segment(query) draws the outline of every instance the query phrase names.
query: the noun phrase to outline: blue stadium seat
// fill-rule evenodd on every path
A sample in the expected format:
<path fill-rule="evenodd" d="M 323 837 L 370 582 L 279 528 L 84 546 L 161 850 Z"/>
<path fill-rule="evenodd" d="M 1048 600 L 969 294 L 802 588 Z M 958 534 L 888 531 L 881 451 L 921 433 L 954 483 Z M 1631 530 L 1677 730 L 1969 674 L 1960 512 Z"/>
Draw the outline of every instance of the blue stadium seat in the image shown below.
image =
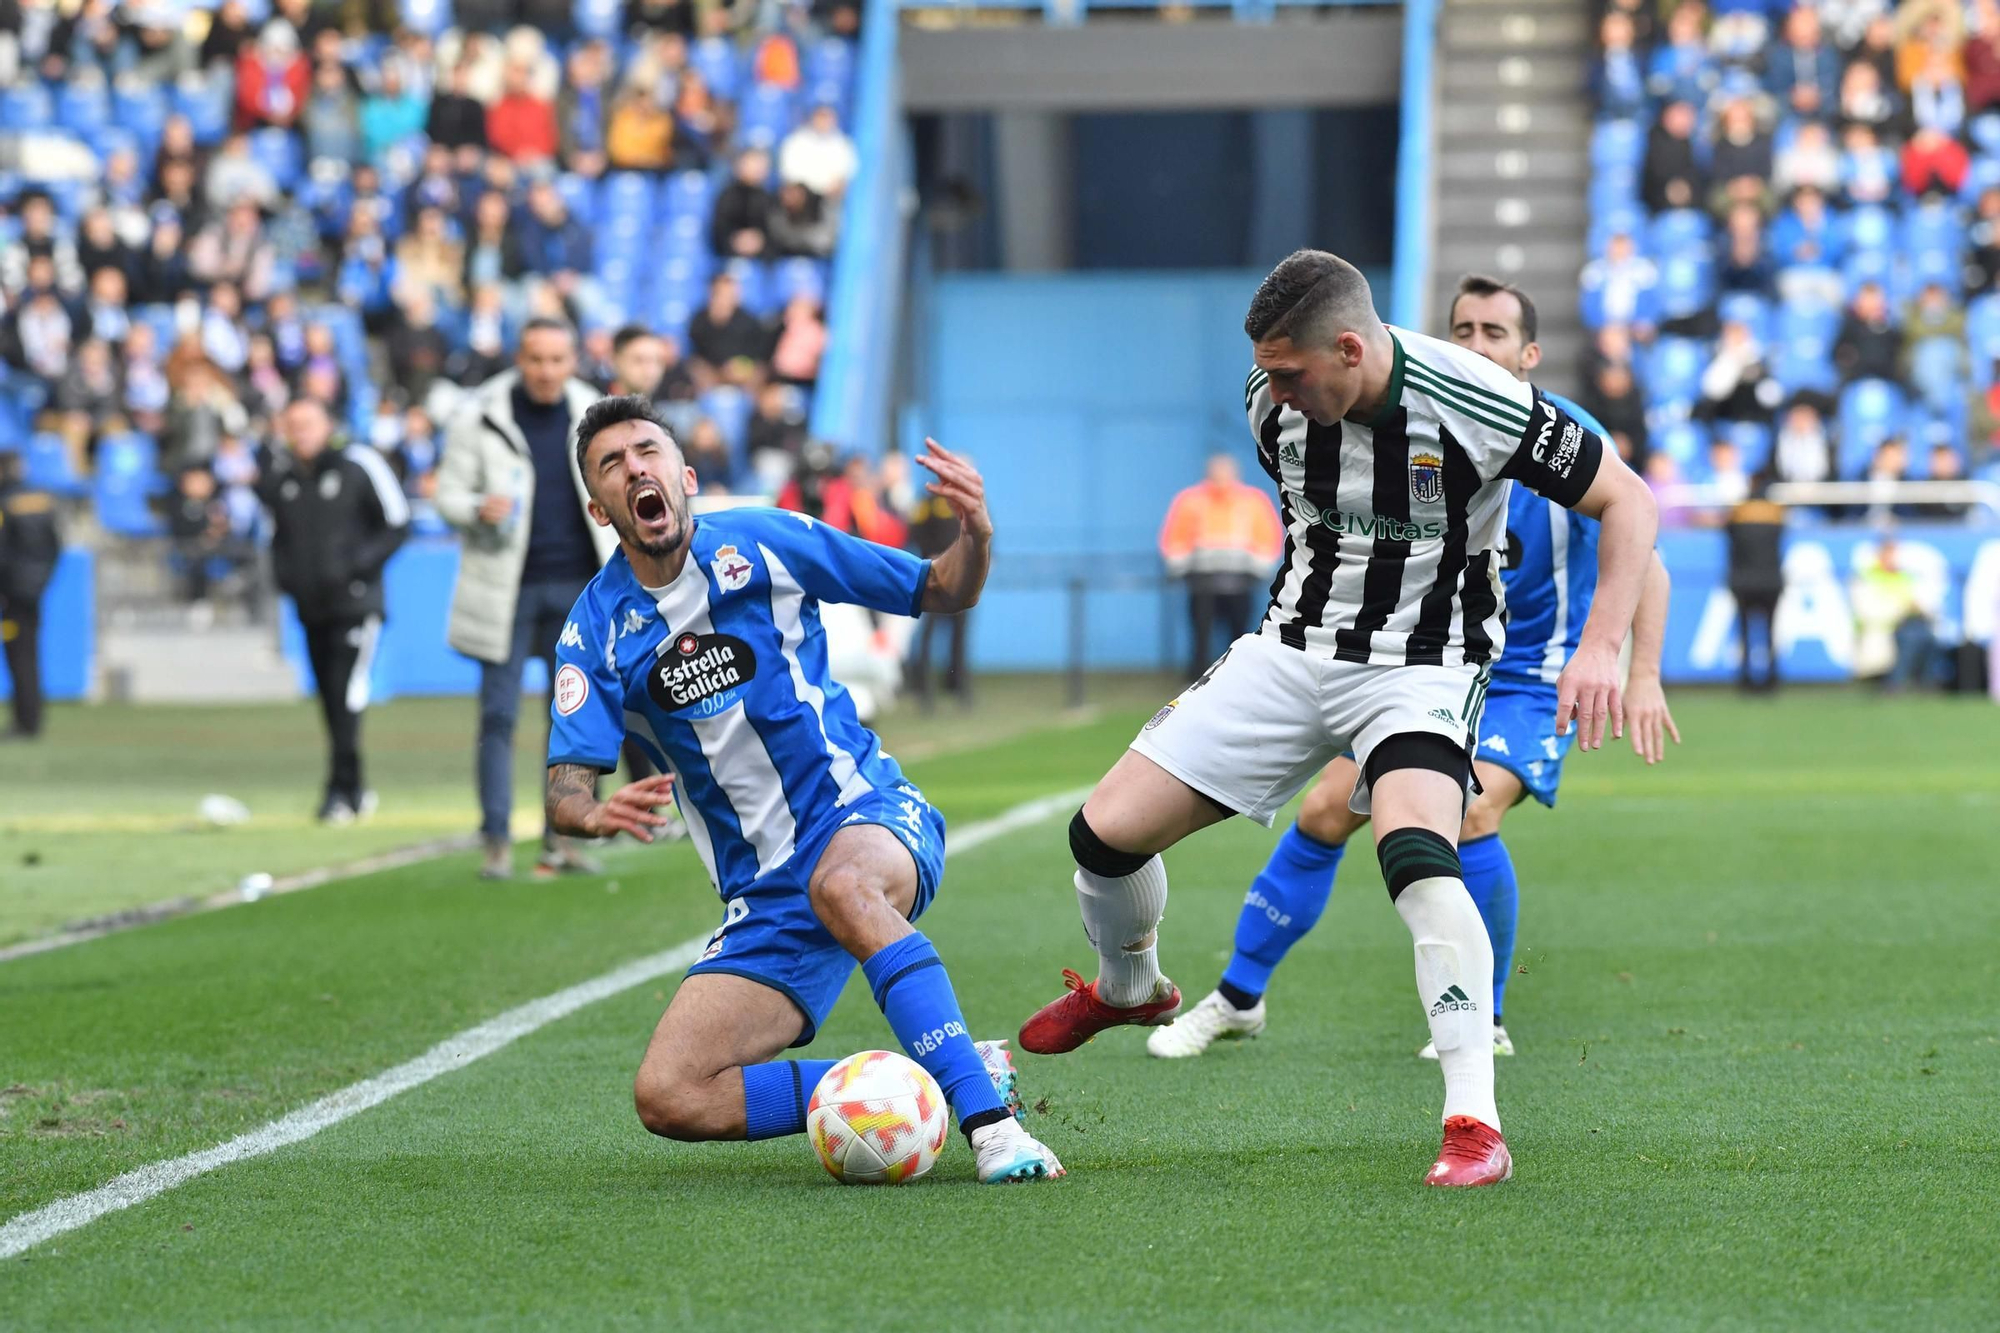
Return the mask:
<path fill-rule="evenodd" d="M 855 51 L 853 43 L 846 39 L 837 37 L 827 37 L 812 45 L 806 52 L 803 72 L 805 81 L 809 85 L 830 81 L 852 83 L 855 67 Z"/>
<path fill-rule="evenodd" d="M 0 92 L 0 124 L 4 124 L 9 131 L 24 131 L 45 128 L 55 123 L 55 109 L 54 100 L 47 88 L 37 80 L 25 80 Z"/>
<path fill-rule="evenodd" d="M 99 442 L 92 488 L 93 505 L 100 523 L 112 534 L 131 537 L 157 536 L 164 531 L 164 525 L 149 503 L 152 497 L 163 493 L 167 486 L 157 467 L 157 450 L 151 438 L 137 433 L 108 437 Z"/>
<path fill-rule="evenodd" d="M 87 493 L 87 487 L 74 468 L 67 446 L 60 437 L 48 432 L 40 432 L 30 436 L 23 451 L 23 477 L 28 486 L 68 498 L 74 498 Z"/>
<path fill-rule="evenodd" d="M 1712 302 L 1714 291 L 1714 274 L 1712 264 L 1704 251 L 1689 251 L 1661 257 L 1657 263 L 1659 280 L 1653 291 L 1661 320 L 1685 319 L 1701 314 Z"/>
<path fill-rule="evenodd" d="M 794 128 L 797 119 L 794 100 L 790 91 L 758 83 L 739 102 L 738 140 L 745 146 L 775 149 L 779 141 Z"/>
<path fill-rule="evenodd" d="M 1852 297 L 1864 283 L 1873 282 L 1882 285 L 1893 303 L 1901 299 L 1903 294 L 1902 276 L 1892 252 L 1885 250 L 1856 249 L 1848 253 L 1842 265 L 1842 275 L 1848 296 Z"/>
<path fill-rule="evenodd" d="M 1707 214 L 1696 208 L 1666 210 L 1654 216 L 1645 239 L 1645 251 L 1658 259 L 1695 247 L 1706 248 L 1712 234 L 1712 223 Z"/>
<path fill-rule="evenodd" d="M 1838 375 L 1832 359 L 1833 347 L 1837 335 L 1839 313 L 1830 309 L 1810 307 L 1795 310 L 1789 306 L 1780 307 L 1774 326 L 1770 365 L 1773 373 L 1788 394 L 1806 390 L 1829 394 L 1837 387 Z"/>
<path fill-rule="evenodd" d="M 170 112 L 169 100 L 164 87 L 153 83 L 123 83 L 114 92 L 114 115 L 117 123 L 148 146 L 148 155 L 156 147 Z"/>
<path fill-rule="evenodd" d="M 690 51 L 690 66 L 699 72 L 717 97 L 727 100 L 737 100 L 744 81 L 743 59 L 734 43 L 727 38 L 712 36 L 696 41 Z"/>
<path fill-rule="evenodd" d="M 451 0 L 399 0 L 399 10 L 404 27 L 415 33 L 434 38 L 453 24 L 454 14 Z"/>
<path fill-rule="evenodd" d="M 1594 168 L 1613 166 L 1636 167 L 1643 161 L 1646 143 L 1646 130 L 1635 120 L 1608 120 L 1599 122 L 1593 130 L 1590 142 L 1590 158 Z"/>
<path fill-rule="evenodd" d="M 1773 433 L 1771 427 L 1760 422 L 1737 421 L 1726 424 L 1722 435 L 1737 447 L 1739 459 L 1746 471 L 1754 472 L 1764 467 L 1769 461 L 1772 447 Z"/>
<path fill-rule="evenodd" d="M 1685 407 L 1692 404 L 1699 395 L 1700 378 L 1707 365 L 1708 355 L 1704 344 L 1698 340 L 1680 337 L 1664 336 L 1656 340 L 1644 380 L 1649 407 Z"/>
<path fill-rule="evenodd" d="M 233 111 L 232 102 L 233 81 L 228 79 L 206 79 L 199 76 L 187 76 L 176 84 L 172 97 L 173 111 L 188 118 L 198 145 L 212 146 L 220 142 L 229 130 Z"/>
<path fill-rule="evenodd" d="M 1594 172 L 1588 186 L 1587 200 L 1592 220 L 1601 220 L 1614 213 L 1632 213 L 1644 218 L 1643 205 L 1639 196 L 1638 170 L 1627 167 L 1608 167 Z"/>
<path fill-rule="evenodd" d="M 709 218 L 691 214 L 678 214 L 671 217 L 657 230 L 664 252 L 671 254 L 691 254 L 697 251 L 709 252 Z"/>
<path fill-rule="evenodd" d="M 1960 202 L 1967 204 L 1976 203 L 1979 196 L 1985 189 L 2000 185 L 2000 157 L 1982 154 L 1974 157 L 1959 194 Z"/>
<path fill-rule="evenodd" d="M 781 261 L 777 266 L 775 277 L 775 301 L 780 308 L 799 295 L 807 296 L 817 304 L 824 305 L 827 288 L 827 275 L 822 262 L 801 257 Z"/>
<path fill-rule="evenodd" d="M 1842 476 L 1852 476 L 1862 468 L 1879 443 L 1902 427 L 1907 412 L 1902 390 L 1889 380 L 1870 379 L 1857 381 L 1846 388 L 1840 396 L 1837 415 L 1839 448 L 1838 470 Z"/>
<path fill-rule="evenodd" d="M 572 22 L 580 35 L 586 38 L 609 40 L 618 36 L 623 6 L 621 0 L 574 0 L 571 13 Z"/>
<path fill-rule="evenodd" d="M 767 318 L 776 312 L 776 287 L 766 264 L 746 259 L 733 259 L 724 266 L 739 285 L 743 307 L 760 318 Z"/>
<path fill-rule="evenodd" d="M 1906 263 L 1903 273 L 1905 290 L 1913 293 L 1926 285 L 1937 284 L 1956 294 L 1962 281 L 1963 263 L 1955 248 L 1928 247 L 1906 252 Z"/>
<path fill-rule="evenodd" d="M 747 436 L 747 428 L 752 407 L 749 395 L 739 387 L 725 384 L 716 386 L 701 395 L 698 401 L 699 411 L 715 421 L 724 439 L 739 462 L 744 455 Z"/>
<path fill-rule="evenodd" d="M 252 131 L 249 137 L 250 157 L 270 173 L 281 189 L 290 191 L 299 183 L 305 167 L 303 146 L 298 138 L 289 131 L 274 126 Z"/>
<path fill-rule="evenodd" d="M 716 189 L 708 175 L 698 171 L 682 171 L 671 174 L 660 185 L 659 212 L 664 219 L 685 216 L 698 217 L 705 224 L 712 212 Z"/>
<path fill-rule="evenodd" d="M 338 303 L 326 303 L 313 308 L 308 318 L 327 325 L 334 338 L 337 358 L 350 381 L 367 376 L 367 352 L 364 329 L 359 311 Z"/>
<path fill-rule="evenodd" d="M 1910 386 L 1924 407 L 1934 413 L 1948 412 L 1954 403 L 1963 401 L 1966 389 L 1965 364 L 1967 359 L 1964 347 L 1955 339 L 1931 337 L 1920 340 L 1909 348 L 1910 364 L 1909 376 Z"/>
<path fill-rule="evenodd" d="M 554 178 L 554 185 L 572 216 L 587 227 L 596 227 L 599 220 L 599 197 L 596 182 L 573 172 L 565 172 Z"/>
<path fill-rule="evenodd" d="M 1906 253 L 1927 250 L 1944 250 L 1956 257 L 1963 249 L 1966 239 L 1966 223 L 1959 209 L 1950 203 L 1937 202 L 1919 202 L 1910 206 L 1901 219 L 1899 245 Z"/>
<path fill-rule="evenodd" d="M 704 301 L 707 285 L 714 271 L 716 260 L 708 249 L 704 246 L 699 252 L 668 255 L 661 258 L 656 278 L 659 290 L 664 293 L 669 285 L 698 304 Z"/>
<path fill-rule="evenodd" d="M 1849 248 L 1859 250 L 1888 250 L 1896 243 L 1897 220 L 1889 209 L 1881 205 L 1859 205 L 1840 215 L 1838 224 L 1845 243 Z"/>
<path fill-rule="evenodd" d="M 1734 292 L 1723 296 L 1718 304 L 1718 316 L 1722 321 L 1746 323 L 1757 341 L 1768 346 L 1772 338 L 1774 322 L 1770 303 L 1753 293 Z"/>
<path fill-rule="evenodd" d="M 1705 459 L 1709 438 L 1705 425 L 1692 420 L 1680 419 L 1653 431 L 1650 437 L 1651 448 L 1672 458 L 1683 473 L 1698 460 Z"/>
<path fill-rule="evenodd" d="M 109 88 L 101 77 L 74 77 L 63 84 L 55 99 L 55 119 L 57 123 L 77 136 L 86 139 L 114 121 L 113 106 Z"/>
<path fill-rule="evenodd" d="M 2000 358 L 2000 293 L 1987 293 L 1974 299 L 1967 307 L 1966 341 L 1971 362 L 1972 383 L 1983 389 L 1990 386 L 1993 381 L 1993 363 Z"/>
<path fill-rule="evenodd" d="M 1635 246 L 1643 250 L 1648 236 L 1648 218 L 1642 207 L 1622 205 L 1600 212 L 1594 209 L 1586 243 L 1589 258 L 1595 259 L 1603 256 L 1611 238 L 1622 233 L 1634 239 Z"/>

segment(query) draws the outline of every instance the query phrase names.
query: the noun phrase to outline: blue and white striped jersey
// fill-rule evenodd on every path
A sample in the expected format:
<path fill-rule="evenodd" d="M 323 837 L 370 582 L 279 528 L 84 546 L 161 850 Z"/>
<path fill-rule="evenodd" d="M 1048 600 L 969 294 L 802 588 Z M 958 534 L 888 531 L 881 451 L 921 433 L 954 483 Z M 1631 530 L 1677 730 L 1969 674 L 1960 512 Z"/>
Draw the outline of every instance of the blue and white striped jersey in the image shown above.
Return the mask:
<path fill-rule="evenodd" d="M 800 840 L 859 796 L 903 782 L 901 769 L 860 721 L 847 691 L 830 677 L 819 602 L 851 603 L 898 615 L 917 615 L 930 563 L 907 553 L 868 543 L 796 513 L 746 507 L 698 517 L 685 567 L 666 589 L 643 588 L 621 549 L 587 585 L 561 635 L 553 691 L 549 762 L 615 769 L 622 740 L 629 735 L 661 769 L 675 774 L 675 799 L 717 890 L 729 896 L 786 862 Z"/>
<path fill-rule="evenodd" d="M 1576 648 L 1595 593 L 1599 523 L 1553 503 L 1518 483 L 1508 499 L 1506 556 L 1502 574 L 1507 615 L 1505 648 L 1491 670 L 1496 681 L 1553 685 Z M 1597 420 L 1574 403 L 1553 393 L 1546 396 L 1585 428 L 1608 440 L 1608 434 Z"/>

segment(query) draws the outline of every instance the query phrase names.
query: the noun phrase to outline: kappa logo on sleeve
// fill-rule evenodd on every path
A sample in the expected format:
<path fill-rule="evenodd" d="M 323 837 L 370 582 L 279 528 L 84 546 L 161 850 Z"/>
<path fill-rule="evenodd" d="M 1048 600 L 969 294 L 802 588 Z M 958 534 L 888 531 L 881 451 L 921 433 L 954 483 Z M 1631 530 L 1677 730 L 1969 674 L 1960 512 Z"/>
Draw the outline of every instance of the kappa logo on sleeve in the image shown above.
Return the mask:
<path fill-rule="evenodd" d="M 567 622 L 558 640 L 558 647 L 566 647 L 576 651 L 583 651 L 585 644 L 578 624 L 574 620 Z"/>
<path fill-rule="evenodd" d="M 588 678 L 583 671 L 573 664 L 564 664 L 557 672 L 552 685 L 552 692 L 556 711 L 559 715 L 568 716 L 574 714 L 587 700 L 590 690 Z"/>

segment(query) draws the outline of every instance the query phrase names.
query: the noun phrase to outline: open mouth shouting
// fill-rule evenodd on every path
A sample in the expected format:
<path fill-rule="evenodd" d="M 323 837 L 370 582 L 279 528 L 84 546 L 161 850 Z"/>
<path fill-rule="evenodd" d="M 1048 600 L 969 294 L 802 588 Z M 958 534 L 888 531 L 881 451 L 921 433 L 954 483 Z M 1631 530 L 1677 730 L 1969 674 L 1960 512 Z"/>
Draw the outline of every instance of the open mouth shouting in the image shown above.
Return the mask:
<path fill-rule="evenodd" d="M 665 493 L 657 482 L 646 480 L 637 484 L 632 490 L 629 503 L 635 521 L 643 533 L 655 537 L 665 536 L 671 525 L 671 512 Z"/>

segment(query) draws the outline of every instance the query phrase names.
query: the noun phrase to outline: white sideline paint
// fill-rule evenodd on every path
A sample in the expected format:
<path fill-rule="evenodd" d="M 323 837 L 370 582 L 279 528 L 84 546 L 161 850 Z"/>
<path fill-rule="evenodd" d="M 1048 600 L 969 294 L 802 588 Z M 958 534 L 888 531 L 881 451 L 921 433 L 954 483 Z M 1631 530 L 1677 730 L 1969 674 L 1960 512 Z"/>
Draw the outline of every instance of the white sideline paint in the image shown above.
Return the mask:
<path fill-rule="evenodd" d="M 416 1058 L 333 1093 L 272 1122 L 209 1149 L 141 1167 L 85 1193 L 60 1199 L 0 1224 L 0 1259 L 7 1259 L 112 1212 L 141 1203 L 209 1171 L 297 1143 L 393 1097 L 496 1052 L 519 1039 L 582 1008 L 691 965 L 709 937 L 705 933 L 672 948 L 626 964 L 606 974 L 527 1003 L 448 1038 Z M 946 856 L 968 851 L 1069 809 L 1090 794 L 1087 787 L 1033 800 L 947 836 Z"/>

